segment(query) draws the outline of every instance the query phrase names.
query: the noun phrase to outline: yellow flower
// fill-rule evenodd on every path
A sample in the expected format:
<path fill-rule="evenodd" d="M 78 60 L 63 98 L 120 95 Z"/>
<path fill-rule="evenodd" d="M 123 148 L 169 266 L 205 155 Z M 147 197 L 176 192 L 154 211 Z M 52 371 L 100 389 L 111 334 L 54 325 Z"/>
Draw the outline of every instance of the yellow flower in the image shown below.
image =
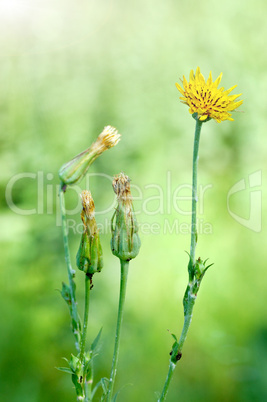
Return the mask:
<path fill-rule="evenodd" d="M 233 121 L 229 112 L 233 111 L 241 105 L 244 101 L 234 101 L 242 94 L 234 95 L 228 95 L 238 85 L 236 85 L 225 91 L 223 87 L 219 89 L 217 89 L 222 77 L 222 72 L 219 76 L 213 83 L 211 71 L 208 79 L 206 83 L 204 76 L 200 73 L 200 69 L 198 66 L 195 74 L 191 69 L 189 83 L 184 76 L 183 79 L 183 84 L 184 90 L 177 82 L 176 85 L 177 88 L 183 96 L 180 98 L 182 103 L 189 105 L 189 111 L 192 115 L 196 113 L 196 117 L 201 121 L 206 121 L 211 119 L 215 119 L 218 122 L 229 120 Z"/>

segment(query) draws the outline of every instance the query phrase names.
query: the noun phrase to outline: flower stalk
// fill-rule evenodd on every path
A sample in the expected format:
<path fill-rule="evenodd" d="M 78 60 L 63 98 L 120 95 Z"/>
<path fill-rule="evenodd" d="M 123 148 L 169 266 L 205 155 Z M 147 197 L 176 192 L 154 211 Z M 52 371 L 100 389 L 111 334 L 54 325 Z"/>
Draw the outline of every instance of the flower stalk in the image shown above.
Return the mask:
<path fill-rule="evenodd" d="M 174 343 L 172 348 L 167 377 L 161 395 L 158 400 L 161 402 L 165 400 L 177 362 L 181 359 L 183 346 L 190 326 L 194 306 L 201 282 L 207 270 L 212 264 L 206 266 L 207 260 L 203 261 L 199 257 L 196 261 L 195 255 L 197 240 L 197 176 L 198 158 L 200 135 L 202 123 L 213 119 L 219 123 L 226 120 L 233 121 L 230 113 L 234 111 L 244 102 L 241 100 L 235 101 L 242 94 L 234 95 L 229 95 L 236 86 L 236 85 L 227 90 L 222 87 L 218 89 L 222 76 L 222 72 L 219 76 L 213 83 L 211 71 L 206 82 L 201 72 L 198 66 L 195 73 L 191 70 L 188 82 L 184 76 L 182 82 L 183 88 L 176 82 L 177 89 L 183 95 L 180 98 L 181 102 L 189 106 L 189 112 L 196 121 L 193 155 L 192 178 L 192 207 L 191 240 L 188 268 L 189 280 L 183 299 L 184 315 L 184 322 L 179 341 L 173 333 Z"/>
<path fill-rule="evenodd" d="M 121 330 L 122 326 L 123 316 L 125 301 L 127 282 L 129 267 L 129 261 L 120 260 L 121 269 L 120 290 L 119 302 L 118 311 L 116 331 L 114 349 L 111 372 L 109 380 L 109 384 L 107 393 L 107 397 L 106 401 L 108 402 L 112 400 L 112 398 L 114 387 L 115 379 L 117 368 L 119 354 L 119 350 L 121 335 Z"/>
<path fill-rule="evenodd" d="M 197 178 L 198 156 L 199 148 L 200 134 L 202 125 L 201 121 L 197 119 L 196 122 L 194 141 L 193 157 L 192 180 L 192 207 L 191 236 L 190 255 L 194 265 L 195 259 L 195 252 L 197 241 Z"/>
<path fill-rule="evenodd" d="M 106 126 L 93 144 L 87 149 L 62 166 L 59 171 L 60 185 L 59 195 L 63 234 L 64 250 L 67 267 L 69 284 L 63 283 L 61 294 L 69 308 L 71 319 L 72 330 L 74 334 L 76 342 L 77 356 L 72 354 L 70 359 L 67 360 L 69 367 L 60 367 L 59 370 L 71 374 L 73 383 L 76 390 L 77 401 L 90 402 L 96 389 L 92 391 L 93 375 L 93 358 L 96 354 L 96 347 L 101 334 L 101 329 L 93 342 L 89 351 L 86 351 L 86 339 L 89 315 L 89 305 L 90 291 L 92 287 L 92 278 L 94 273 L 102 271 L 103 263 L 102 250 L 99 237 L 99 233 L 95 219 L 95 209 L 92 197 L 90 191 L 83 191 L 81 195 L 82 203 L 82 208 L 81 217 L 84 229 L 81 238 L 80 244 L 76 258 L 77 268 L 85 273 L 85 300 L 83 328 L 77 310 L 77 304 L 75 294 L 75 284 L 74 280 L 75 272 L 72 268 L 71 264 L 64 194 L 68 186 L 76 183 L 81 180 L 94 160 L 106 150 L 116 145 L 120 139 L 120 135 L 114 127 Z"/>
<path fill-rule="evenodd" d="M 111 372 L 105 401 L 110 402 L 112 399 L 117 368 L 121 335 L 121 331 L 124 307 L 125 303 L 126 290 L 129 266 L 129 261 L 137 256 L 141 245 L 138 233 L 138 227 L 133 208 L 130 187 L 130 178 L 122 173 L 113 179 L 113 189 L 117 196 L 118 205 L 113 216 L 111 229 L 112 233 L 111 245 L 112 253 L 120 259 L 121 272 L 120 289 L 117 323 Z"/>
<path fill-rule="evenodd" d="M 60 206 L 63 236 L 63 240 L 65 257 L 67 267 L 69 286 L 63 283 L 61 292 L 62 296 L 67 303 L 70 311 L 71 319 L 72 330 L 75 337 L 75 341 L 76 348 L 79 353 L 80 349 L 80 335 L 81 325 L 79 316 L 77 310 L 77 306 L 75 292 L 75 284 L 74 280 L 75 272 L 72 268 L 70 256 L 68 237 L 68 231 L 66 218 L 66 214 L 64 194 L 64 185 L 62 182 L 59 193 Z"/>
<path fill-rule="evenodd" d="M 84 317 L 82 333 L 81 339 L 79 359 L 80 361 L 81 374 L 79 377 L 79 381 L 82 392 L 82 394 L 78 400 L 79 401 L 89 402 L 91 400 L 90 396 L 92 391 L 92 378 L 88 378 L 91 373 L 91 369 L 88 373 L 87 367 L 91 357 L 89 352 L 88 356 L 85 355 L 85 349 L 87 332 L 89 316 L 89 306 L 90 292 L 92 284 L 92 275 L 88 274 L 89 275 L 85 275 L 85 296 L 84 313 Z M 80 388 L 76 386 L 76 391 Z"/>
<path fill-rule="evenodd" d="M 198 119 L 197 115 L 193 115 L 196 121 L 194 140 L 192 171 L 192 206 L 191 237 L 191 241 L 188 267 L 189 281 L 185 293 L 183 301 L 184 311 L 184 323 L 180 337 L 178 341 L 175 335 L 172 335 L 175 341 L 172 348 L 167 377 L 160 398 L 157 400 L 161 402 L 165 401 L 172 377 L 178 361 L 181 359 L 183 346 L 186 339 L 191 322 L 193 313 L 193 309 L 201 281 L 206 271 L 209 267 L 205 267 L 206 260 L 204 263 L 199 259 L 195 262 L 195 254 L 197 242 L 197 178 L 198 158 L 200 135 L 202 125 L 202 121 Z"/>
<path fill-rule="evenodd" d="M 84 402 L 88 402 L 92 391 L 92 370 L 91 353 L 85 353 L 85 348 L 89 315 L 89 305 L 90 291 L 92 287 L 92 278 L 95 272 L 100 272 L 103 266 L 102 249 L 100 242 L 98 229 L 95 218 L 95 208 L 93 199 L 89 191 L 85 190 L 81 194 L 82 209 L 81 216 L 84 228 L 81 239 L 80 247 L 79 247 L 76 259 L 77 267 L 85 273 L 85 298 L 84 317 L 79 356 L 81 370 L 82 374 L 79 378 L 79 382 L 82 390 L 82 395 Z"/>

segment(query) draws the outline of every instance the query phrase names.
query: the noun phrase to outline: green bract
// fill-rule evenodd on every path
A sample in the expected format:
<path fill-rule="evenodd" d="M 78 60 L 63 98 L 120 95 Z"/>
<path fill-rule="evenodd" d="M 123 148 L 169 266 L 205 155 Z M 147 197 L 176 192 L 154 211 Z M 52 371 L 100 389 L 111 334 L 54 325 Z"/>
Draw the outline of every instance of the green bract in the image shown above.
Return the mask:
<path fill-rule="evenodd" d="M 96 141 L 87 149 L 62 166 L 59 171 L 59 177 L 63 185 L 69 185 L 74 184 L 80 180 L 85 174 L 89 167 L 99 155 L 100 155 L 106 150 L 114 146 L 118 143 L 120 139 L 120 135 L 115 128 L 110 126 L 106 126 L 103 131 L 98 137 Z"/>
<path fill-rule="evenodd" d="M 128 212 L 126 212 L 125 208 L 120 202 L 113 216 L 111 228 L 112 232 L 111 247 L 113 254 L 122 260 L 128 261 L 134 258 L 138 255 L 140 249 L 141 243 L 140 238 L 138 234 L 138 227 L 136 219 L 134 213 L 132 209 Z"/>
<path fill-rule="evenodd" d="M 128 261 L 134 258 L 138 255 L 141 243 L 138 233 L 138 226 L 133 209 L 130 188 L 130 178 L 122 173 L 118 176 L 114 178 L 113 185 L 114 190 L 117 195 L 118 205 L 112 219 L 111 226 L 112 234 L 111 245 L 112 253 L 123 261 Z"/>
<path fill-rule="evenodd" d="M 77 254 L 76 258 L 76 262 L 78 269 L 82 270 L 87 274 L 93 274 L 96 272 L 100 272 L 103 266 L 103 262 L 102 249 L 100 242 L 99 236 L 98 232 L 95 236 L 90 236 L 86 230 L 82 235 L 80 245 Z"/>
<path fill-rule="evenodd" d="M 77 267 L 81 270 L 88 274 L 92 275 L 96 272 L 100 272 L 103 266 L 103 262 L 102 249 L 100 242 L 99 233 L 94 215 L 95 211 L 94 203 L 90 191 L 83 191 L 81 195 L 82 201 L 83 209 L 81 213 L 81 218 L 83 222 L 84 228 L 81 239 L 80 245 L 77 253 L 76 260 Z"/>

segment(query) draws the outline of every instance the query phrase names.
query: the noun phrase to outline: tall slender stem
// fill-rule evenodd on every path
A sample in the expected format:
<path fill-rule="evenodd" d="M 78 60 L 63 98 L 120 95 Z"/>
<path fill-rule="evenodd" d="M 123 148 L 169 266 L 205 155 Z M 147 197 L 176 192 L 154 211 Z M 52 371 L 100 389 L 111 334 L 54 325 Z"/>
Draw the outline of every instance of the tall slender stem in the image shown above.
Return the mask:
<path fill-rule="evenodd" d="M 159 399 L 158 398 L 158 402 L 165 401 L 166 397 L 170 384 L 172 378 L 176 365 L 175 363 L 174 363 L 170 360 L 168 373 L 166 378 L 162 393 Z"/>
<path fill-rule="evenodd" d="M 73 278 L 75 271 L 72 269 L 70 255 L 68 237 L 68 232 L 66 214 L 64 194 L 64 187 L 65 186 L 61 185 L 59 193 L 60 205 L 61 217 L 62 223 L 63 239 L 65 258 L 67 266 L 68 277 L 69 283 L 70 298 L 71 308 L 71 315 L 74 320 L 77 324 L 79 320 L 78 319 L 77 306 L 75 296 L 75 284 Z M 77 327 L 76 329 L 73 325 L 72 328 L 75 337 L 78 341 Z M 80 346 L 78 342 L 76 342 L 76 347 L 78 351 Z"/>
<path fill-rule="evenodd" d="M 192 259 L 193 265 L 195 262 L 195 252 L 197 241 L 197 215 L 196 211 L 197 203 L 197 174 L 198 158 L 199 144 L 201 128 L 202 126 L 202 122 L 198 120 L 196 120 L 195 134 L 194 141 L 193 159 L 192 180 L 192 213 L 191 238 L 190 255 Z"/>
<path fill-rule="evenodd" d="M 181 357 L 182 350 L 190 325 L 192 317 L 193 308 L 195 303 L 195 296 L 192 296 L 190 289 L 190 280 L 187 289 L 185 295 L 188 299 L 184 313 L 184 321 L 183 328 L 177 345 L 177 341 L 171 353 L 172 355 L 170 359 L 168 372 L 161 396 L 158 400 L 158 402 L 162 402 L 165 401 L 166 397 L 170 384 L 177 362 Z M 198 157 L 200 134 L 202 125 L 202 121 L 196 120 L 195 134 L 194 139 L 193 159 L 192 172 L 192 209 L 191 234 L 190 257 L 192 261 L 192 264 L 195 264 L 195 253 L 197 241 L 197 175 Z M 173 354 L 176 353 L 177 360 L 174 363 Z"/>
<path fill-rule="evenodd" d="M 114 349 L 111 372 L 107 394 L 106 402 L 110 402 L 112 400 L 112 396 L 113 392 L 115 379 L 117 368 L 119 349 L 121 330 L 125 300 L 127 281 L 129 265 L 129 261 L 120 260 L 121 264 L 121 272 L 120 291 L 119 304 L 118 311 L 117 324 Z"/>

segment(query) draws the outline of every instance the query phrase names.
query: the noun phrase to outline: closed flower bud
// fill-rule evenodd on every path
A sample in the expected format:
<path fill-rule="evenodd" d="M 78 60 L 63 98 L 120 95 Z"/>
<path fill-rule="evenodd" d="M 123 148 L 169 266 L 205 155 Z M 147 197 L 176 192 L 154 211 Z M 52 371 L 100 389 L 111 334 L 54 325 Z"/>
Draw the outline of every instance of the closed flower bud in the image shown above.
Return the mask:
<path fill-rule="evenodd" d="M 130 190 L 130 178 L 122 173 L 113 179 L 113 189 L 117 196 L 118 205 L 112 219 L 112 223 L 111 227 L 112 231 L 111 247 L 113 254 L 122 260 L 128 261 L 136 257 L 139 251 L 141 243 L 138 233 L 138 226 L 133 209 L 132 202 L 132 198 Z"/>
<path fill-rule="evenodd" d="M 198 283 L 199 284 L 203 278 L 208 268 L 214 264 L 211 264 L 207 266 L 206 265 L 208 259 L 207 259 L 204 261 L 199 257 L 196 261 L 194 265 L 194 272 L 193 270 L 194 276 L 195 278 Z"/>
<path fill-rule="evenodd" d="M 59 177 L 63 185 L 70 185 L 75 183 L 79 181 L 83 177 L 87 170 L 94 160 L 106 150 L 114 146 L 118 143 L 120 139 L 120 135 L 115 128 L 110 126 L 106 126 L 103 131 L 98 137 L 96 141 L 87 149 L 73 158 L 73 159 L 62 166 L 59 171 Z"/>
<path fill-rule="evenodd" d="M 102 248 L 100 243 L 99 234 L 95 218 L 95 209 L 93 200 L 90 192 L 85 190 L 81 193 L 82 204 L 83 208 L 81 213 L 81 217 L 84 227 L 78 252 L 76 258 L 77 267 L 81 270 L 88 274 L 92 275 L 96 272 L 100 272 L 103 266 Z"/>
<path fill-rule="evenodd" d="M 198 258 L 195 263 L 194 269 L 195 271 L 195 275 L 196 279 L 200 279 L 203 275 L 205 271 L 205 267 L 204 262 L 200 259 L 202 258 Z"/>

